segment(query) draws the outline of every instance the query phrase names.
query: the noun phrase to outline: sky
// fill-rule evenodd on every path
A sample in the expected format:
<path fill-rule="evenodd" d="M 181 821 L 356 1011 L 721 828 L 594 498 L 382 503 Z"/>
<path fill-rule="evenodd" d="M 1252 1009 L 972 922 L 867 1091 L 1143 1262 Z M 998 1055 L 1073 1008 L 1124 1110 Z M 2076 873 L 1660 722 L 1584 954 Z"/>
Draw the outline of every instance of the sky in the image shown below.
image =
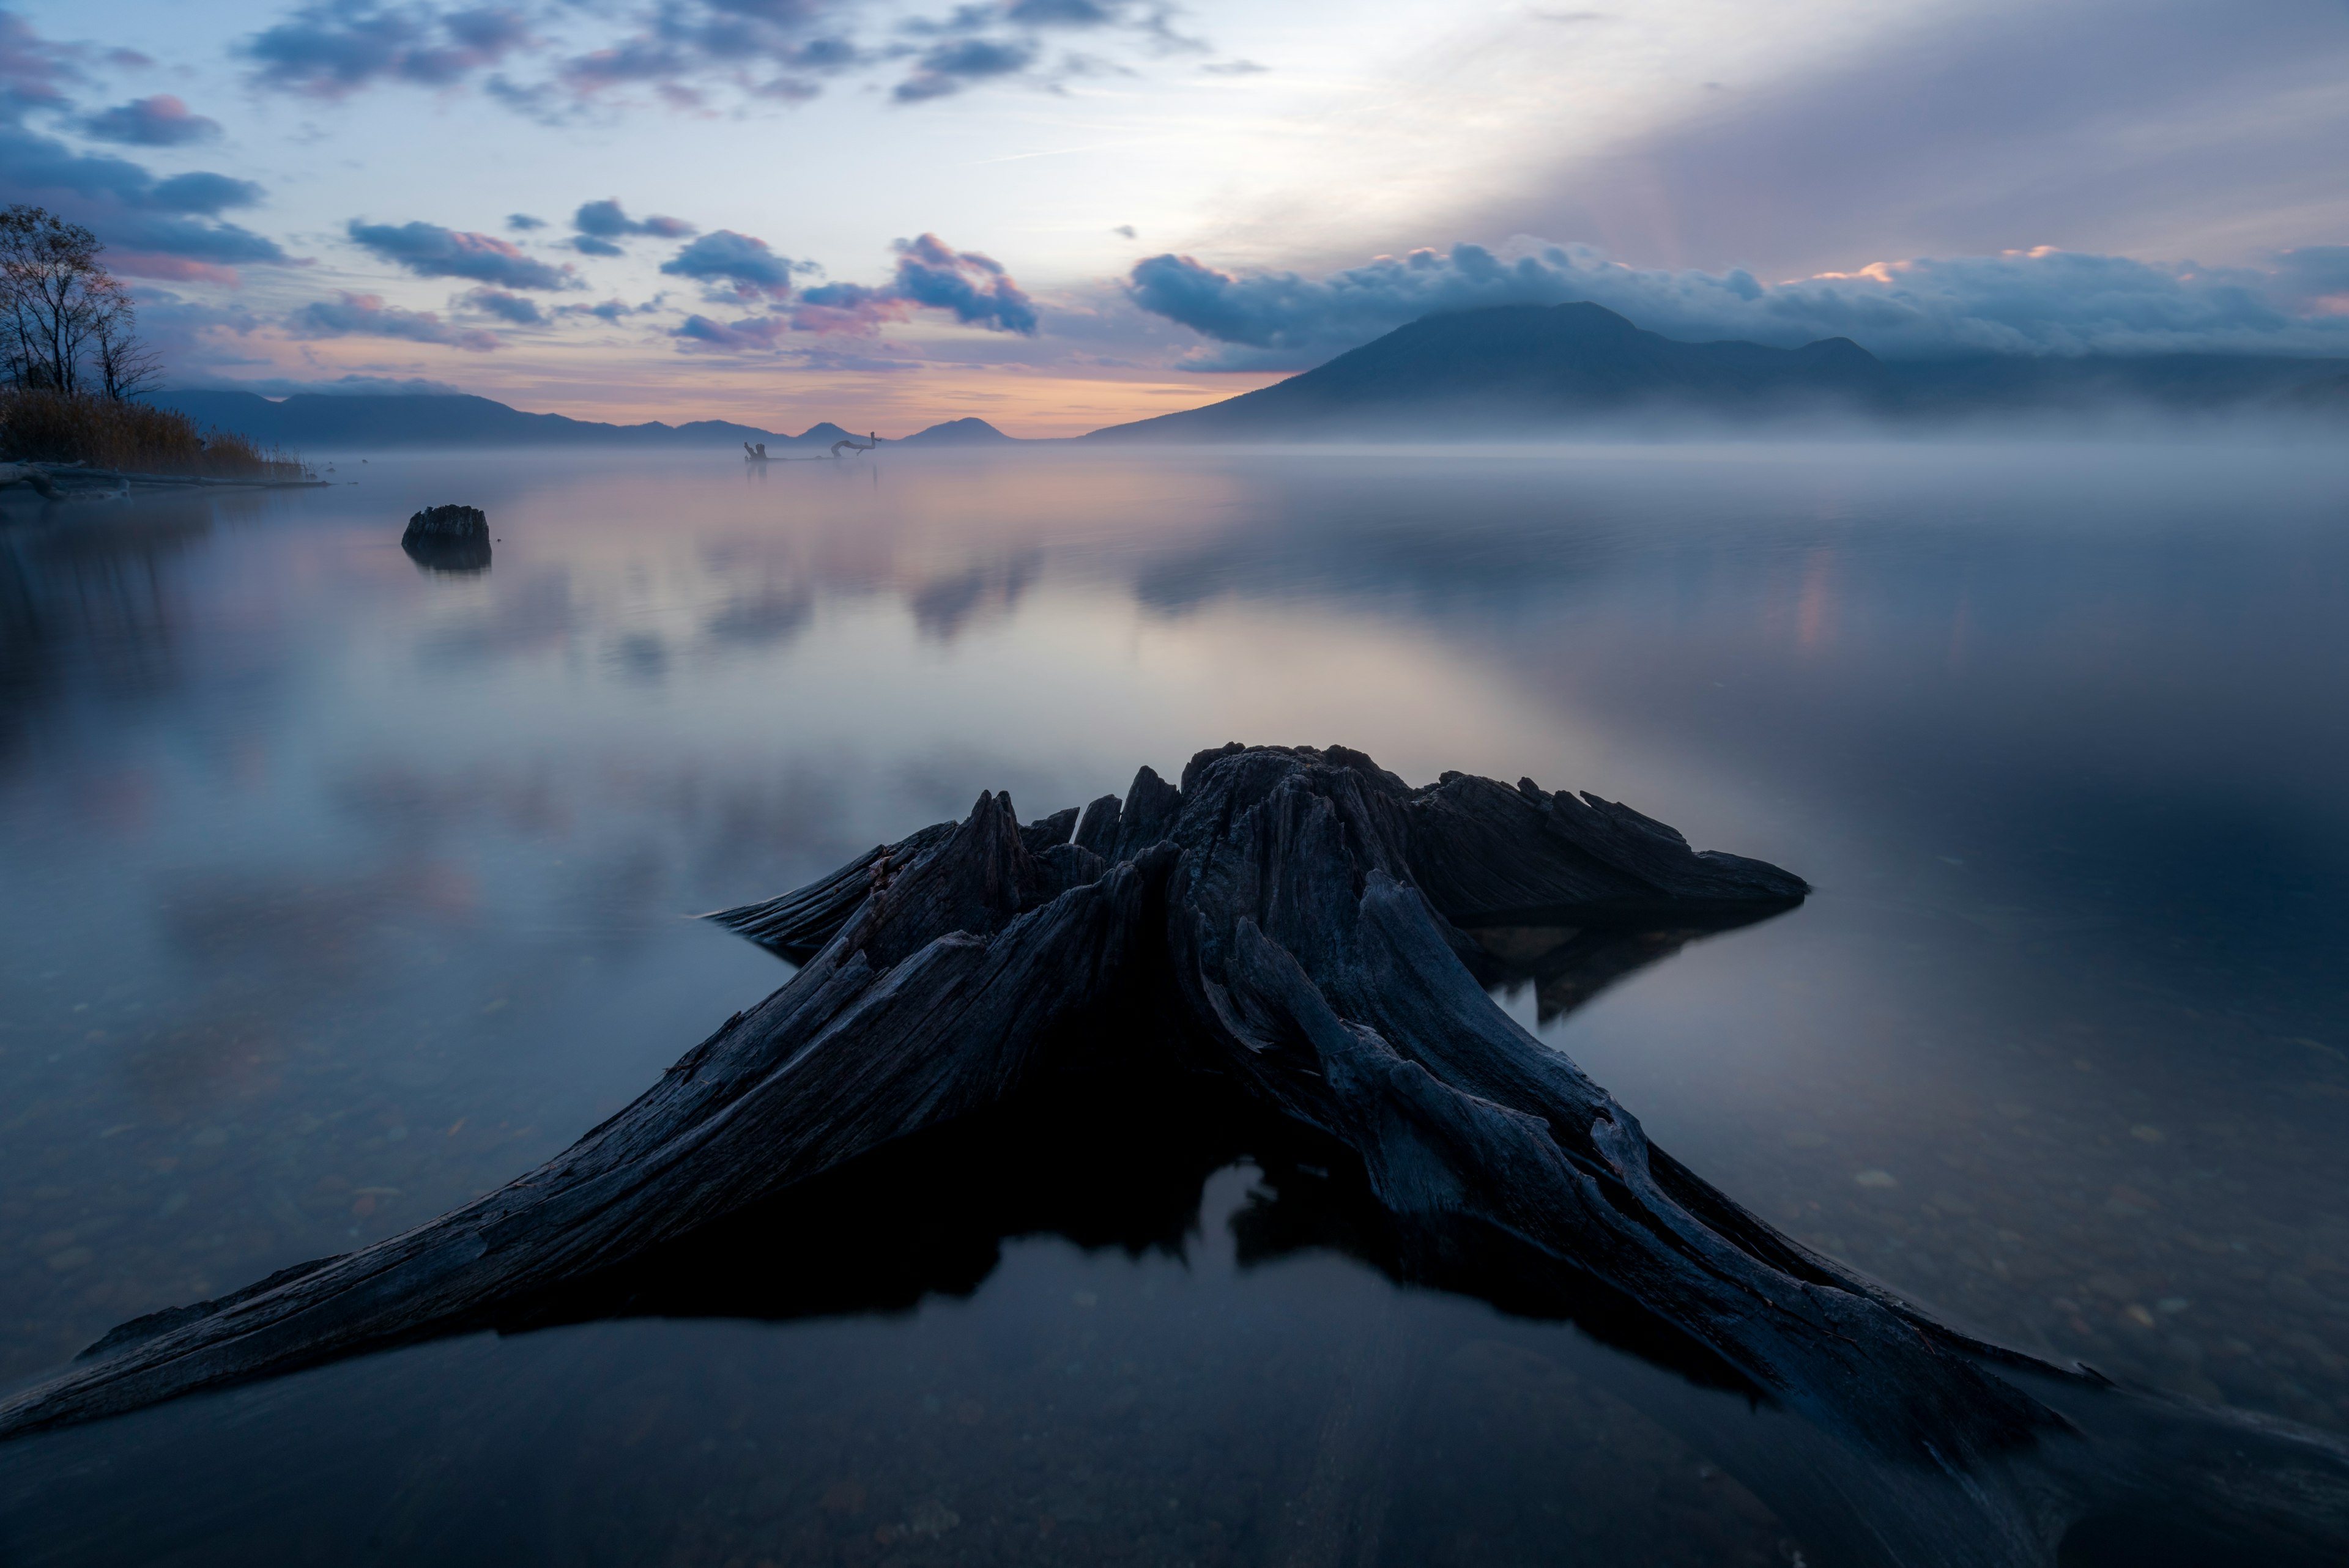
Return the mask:
<path fill-rule="evenodd" d="M 1645 4 L 1081 0 L 205 0 L 0 4 L 0 201 L 34 202 L 93 228 L 133 290 L 173 386 L 294 390 L 468 390 L 534 410 L 606 419 L 724 418 L 791 431 L 823 419 L 891 435 L 974 414 L 1018 435 L 1063 435 L 1223 398 L 1309 366 L 1433 309 L 1591 299 L 1670 336 L 1796 344 L 1841 335 L 1884 356 L 2202 351 L 2349 356 L 2349 0 L 1646 0 Z"/>

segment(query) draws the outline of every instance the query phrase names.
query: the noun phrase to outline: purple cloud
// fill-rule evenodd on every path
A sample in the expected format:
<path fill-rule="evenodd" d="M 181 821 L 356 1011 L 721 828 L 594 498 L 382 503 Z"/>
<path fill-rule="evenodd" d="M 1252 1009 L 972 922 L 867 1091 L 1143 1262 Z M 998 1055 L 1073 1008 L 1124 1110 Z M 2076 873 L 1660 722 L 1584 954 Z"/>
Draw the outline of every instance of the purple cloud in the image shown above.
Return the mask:
<path fill-rule="evenodd" d="M 159 181 L 146 198 L 150 205 L 163 211 L 214 215 L 227 208 L 257 204 L 264 198 L 265 191 L 256 183 L 212 172 L 191 172 Z"/>
<path fill-rule="evenodd" d="M 665 238 L 681 238 L 697 232 L 694 225 L 679 219 L 655 214 L 640 221 L 629 219 L 616 198 L 585 202 L 576 210 L 574 218 L 574 237 L 569 242 L 573 248 L 585 254 L 605 257 L 622 255 L 622 248 L 614 242 L 620 237 L 646 235 Z"/>
<path fill-rule="evenodd" d="M 132 100 L 86 117 L 78 123 L 84 134 L 98 139 L 140 146 L 178 146 L 218 138 L 222 129 L 215 120 L 191 112 L 181 99 L 171 95 L 160 94 Z"/>
<path fill-rule="evenodd" d="M 261 84 L 313 97 L 337 98 L 382 80 L 432 87 L 450 87 L 479 68 L 496 64 L 529 41 L 523 13 L 496 5 L 442 10 L 428 5 L 385 5 L 370 0 L 323 0 L 296 9 L 291 18 L 246 39 L 238 51 L 253 63 Z"/>
<path fill-rule="evenodd" d="M 471 83 L 514 109 L 542 119 L 561 119 L 585 101 L 639 88 L 679 108 L 704 108 L 714 91 L 794 103 L 816 97 L 828 78 L 912 62 L 893 97 L 908 104 L 943 98 L 992 80 L 1039 76 L 1050 81 L 1103 67 L 1099 58 L 1067 56 L 1045 68 L 1046 39 L 1055 32 L 1123 37 L 1154 55 L 1204 46 L 1171 30 L 1172 7 L 1157 0 L 972 0 L 934 16 L 900 19 L 855 0 L 618 0 L 539 7 L 574 30 L 593 29 L 569 55 L 547 59 L 548 39 L 532 35 L 526 5 L 446 5 L 440 0 L 311 0 L 235 46 L 260 86 L 329 99 L 386 83 L 445 88 Z M 516 79 L 533 56 L 544 59 L 544 67 Z"/>
<path fill-rule="evenodd" d="M 1040 52 L 1039 45 L 1030 40 L 1004 40 L 973 37 L 939 45 L 923 53 L 916 62 L 916 73 L 894 88 L 892 97 L 901 104 L 926 101 L 961 92 L 975 83 L 1017 74 L 1032 66 Z"/>
<path fill-rule="evenodd" d="M 696 239 L 659 269 L 664 273 L 699 281 L 720 295 L 746 304 L 761 296 L 781 299 L 789 296 L 793 274 L 815 271 L 812 263 L 793 261 L 772 251 L 764 241 L 730 230 L 719 230 Z"/>
<path fill-rule="evenodd" d="M 459 302 L 467 307 L 514 325 L 543 325 L 547 319 L 535 301 L 524 296 L 486 287 L 478 287 L 461 295 Z"/>
<path fill-rule="evenodd" d="M 925 232 L 914 240 L 893 242 L 899 255 L 894 288 L 904 297 L 919 305 L 951 311 L 959 322 L 1030 336 L 1038 333 L 1040 322 L 1032 303 L 995 260 L 977 252 L 955 252 L 934 234 Z"/>
<path fill-rule="evenodd" d="M 417 312 L 387 305 L 378 295 L 340 292 L 336 300 L 313 302 L 295 313 L 290 323 L 299 335 L 308 336 L 372 335 L 453 347 L 473 352 L 490 352 L 502 346 L 493 332 L 457 327 L 445 323 L 433 312 Z"/>
<path fill-rule="evenodd" d="M 490 235 L 453 230 L 416 221 L 402 225 L 367 224 L 354 219 L 348 225 L 349 237 L 358 245 L 421 276 L 463 278 L 504 288 L 559 290 L 574 286 L 577 281 L 570 267 L 557 268 L 526 255 L 510 242 Z"/>
<path fill-rule="evenodd" d="M 710 297 L 746 304 L 767 299 L 775 314 L 753 326 L 740 321 L 720 334 L 718 324 L 698 316 L 679 332 L 688 339 L 736 348 L 775 346 L 781 325 L 800 334 L 871 335 L 884 324 L 908 320 L 918 309 L 946 310 L 964 324 L 1033 336 L 1040 325 L 1033 303 L 994 259 L 977 252 L 957 252 L 932 233 L 892 242 L 897 257 L 893 278 L 882 285 L 834 282 L 796 289 L 792 279 L 816 268 L 776 254 L 762 241 L 730 231 L 719 231 L 698 239 L 661 269 L 666 273 L 698 279 L 713 286 Z"/>
<path fill-rule="evenodd" d="M 0 9 L 0 113 L 16 118 L 30 108 L 57 106 L 67 101 L 63 85 L 78 75 L 59 48 L 41 38 L 21 16 Z"/>
<path fill-rule="evenodd" d="M 777 315 L 749 317 L 727 325 L 695 313 L 671 333 L 683 349 L 724 352 L 771 351 L 778 347 L 781 337 L 791 329 L 788 321 Z"/>
<path fill-rule="evenodd" d="M 236 263 L 286 263 L 290 259 L 274 241 L 208 215 L 260 200 L 261 187 L 222 175 L 198 171 L 162 180 L 139 163 L 110 155 L 84 153 L 26 126 L 27 114 L 66 106 L 62 85 L 77 78 L 67 53 L 43 40 L 17 15 L 0 10 L 0 201 L 36 204 L 89 228 L 109 246 L 108 264 L 119 274 L 234 284 Z"/>

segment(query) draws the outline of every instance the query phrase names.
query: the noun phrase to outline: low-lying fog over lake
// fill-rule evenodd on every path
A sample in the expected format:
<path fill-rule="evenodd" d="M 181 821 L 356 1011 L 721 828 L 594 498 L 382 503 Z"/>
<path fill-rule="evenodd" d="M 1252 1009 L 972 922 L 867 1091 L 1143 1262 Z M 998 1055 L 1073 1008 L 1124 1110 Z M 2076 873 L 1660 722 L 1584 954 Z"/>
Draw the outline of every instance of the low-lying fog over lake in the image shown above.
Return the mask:
<path fill-rule="evenodd" d="M 27 1387 L 120 1322 L 404 1231 L 520 1175 L 622 1107 L 790 968 L 697 913 L 776 895 L 1005 789 L 1030 821 L 1230 741 L 1358 748 L 1415 786 L 1453 769 L 1601 795 L 1814 883 L 1801 908 L 1662 954 L 1588 1001 L 1527 982 L 1497 997 L 1639 1116 L 1654 1142 L 1778 1228 L 1990 1341 L 2207 1401 L 2349 1434 L 2349 452 L 2306 445 L 1853 443 L 1486 449 L 903 451 L 759 469 L 721 452 L 308 456 L 335 488 L 18 510 L 0 526 L 0 1377 Z M 1704 1381 L 1640 1336 L 1396 1282 L 1344 1235 L 1343 1176 L 1136 1122 L 1074 1136 L 1034 1124 L 985 1171 L 945 1159 L 841 1186 L 823 1224 L 776 1226 L 742 1277 L 686 1277 L 636 1309 L 403 1348 L 0 1447 L 0 1554 L 12 1563 L 1820 1563 L 1745 1461 L 1803 1418 Z M 409 514 L 443 501 L 483 508 L 495 542 L 486 571 L 433 571 L 400 551 Z"/>

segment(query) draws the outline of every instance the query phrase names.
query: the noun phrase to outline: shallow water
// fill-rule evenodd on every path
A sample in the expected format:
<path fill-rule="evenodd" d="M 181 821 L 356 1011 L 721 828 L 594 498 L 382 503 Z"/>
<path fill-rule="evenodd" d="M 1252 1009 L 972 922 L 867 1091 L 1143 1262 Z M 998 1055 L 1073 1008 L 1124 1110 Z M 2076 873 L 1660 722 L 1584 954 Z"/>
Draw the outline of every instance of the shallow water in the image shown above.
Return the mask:
<path fill-rule="evenodd" d="M 1596 791 L 1818 884 L 1801 911 L 1692 945 L 1547 1024 L 1530 987 L 1504 1000 L 1641 1117 L 1654 1140 L 1770 1220 L 1989 1336 L 2122 1377 L 2349 1431 L 2349 456 L 2304 449 L 1854 446 L 1295 455 L 934 454 L 743 471 L 722 456 L 336 459 L 336 490 L 6 513 L 0 533 L 0 1379 L 29 1380 L 119 1321 L 410 1226 L 554 1153 L 786 971 L 689 913 L 774 893 L 1006 786 L 1031 819 L 1229 739 L 1357 746 L 1415 783 L 1449 768 Z M 1799 1535 L 1734 1480 L 1736 1425 L 1778 1419 L 1568 1326 L 1517 1322 L 1309 1246 L 1252 1255 L 1234 1232 L 1273 1180 L 1240 1158 L 1129 1236 L 1013 1235 L 995 1269 L 895 1314 L 641 1318 L 425 1346 L 19 1445 L 0 1455 L 0 1542 L 12 1561 L 417 1560 L 761 1562 L 1788 1562 Z M 485 507 L 499 542 L 486 573 L 429 573 L 397 547 L 408 512 L 451 499 Z"/>

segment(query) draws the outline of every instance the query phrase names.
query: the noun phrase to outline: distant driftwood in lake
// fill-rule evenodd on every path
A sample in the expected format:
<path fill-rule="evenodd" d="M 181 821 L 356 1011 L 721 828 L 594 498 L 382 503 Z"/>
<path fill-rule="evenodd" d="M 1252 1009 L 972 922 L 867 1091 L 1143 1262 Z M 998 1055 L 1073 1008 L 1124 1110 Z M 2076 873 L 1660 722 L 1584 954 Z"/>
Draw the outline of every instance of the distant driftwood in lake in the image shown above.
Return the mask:
<path fill-rule="evenodd" d="M 1828 1563 L 2051 1565 L 2068 1532 L 2155 1519 L 2168 1544 L 2215 1542 L 2244 1562 L 2333 1562 L 2349 1543 L 2349 1448 L 2321 1434 L 2138 1391 L 1981 1342 L 1770 1227 L 1651 1143 L 1628 1110 L 1495 1006 L 1482 987 L 1524 927 L 1573 928 L 1578 956 L 1557 977 L 1568 992 L 1639 962 L 1625 952 L 1792 907 L 1809 889 L 1768 863 L 1692 849 L 1679 833 L 1620 804 L 1455 774 L 1414 789 L 1352 750 L 1230 747 L 1194 757 L 1176 788 L 1143 768 L 1128 791 L 1020 826 L 1007 796 L 865 854 L 806 889 L 714 917 L 802 966 L 785 985 L 682 1057 L 645 1096 L 535 1171 L 441 1218 L 359 1251 L 285 1270 L 231 1295 L 126 1323 L 88 1351 L 81 1367 L 0 1407 L 0 1435 L 25 1433 L 438 1335 L 563 1320 L 730 1214 L 850 1178 L 860 1160 L 1054 1090 L 1054 1103 L 1091 1126 L 1147 1125 L 1166 1111 L 1153 1081 L 1241 1109 L 1309 1140 L 1376 1200 L 1407 1276 L 1557 1316 L 1604 1303 L 1702 1380 L 1798 1415 L 1810 1439 L 1746 1447 L 1737 1473 Z"/>

